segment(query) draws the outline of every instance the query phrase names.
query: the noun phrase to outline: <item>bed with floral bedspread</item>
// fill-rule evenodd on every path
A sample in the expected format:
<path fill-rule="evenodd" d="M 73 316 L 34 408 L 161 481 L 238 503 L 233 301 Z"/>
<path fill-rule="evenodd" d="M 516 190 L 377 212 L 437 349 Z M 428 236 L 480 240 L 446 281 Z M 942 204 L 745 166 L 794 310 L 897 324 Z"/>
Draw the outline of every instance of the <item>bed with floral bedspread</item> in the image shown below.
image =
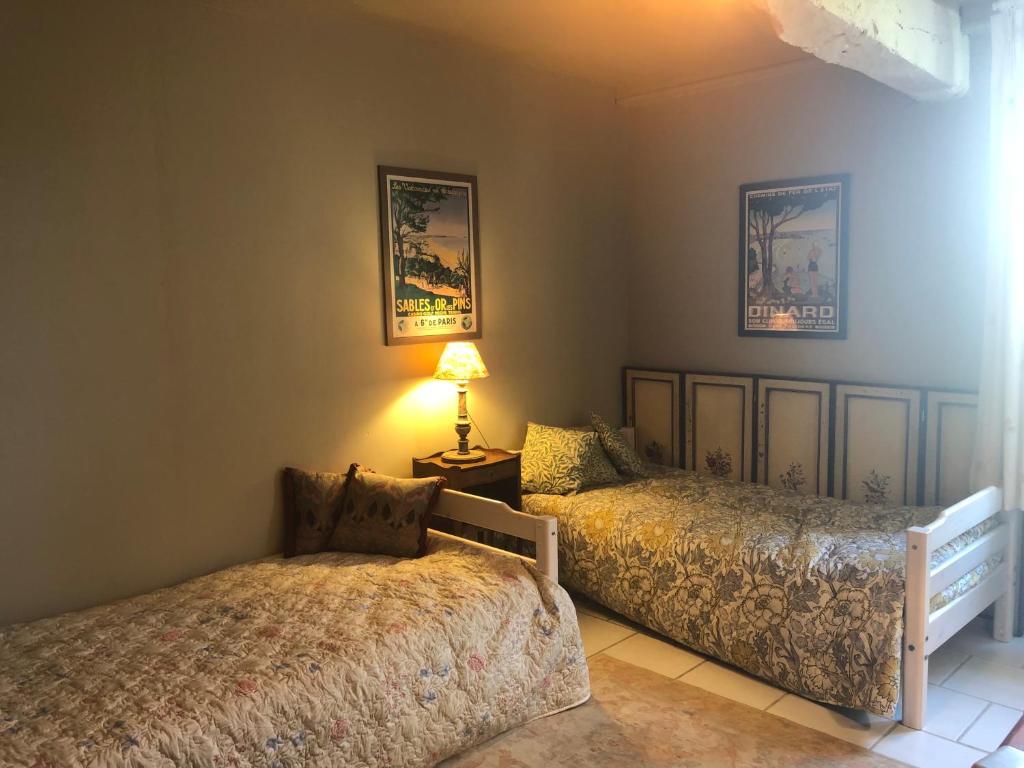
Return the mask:
<path fill-rule="evenodd" d="M 241 565 L 143 596 L 76 613 L 0 629 L 0 765 L 34 767 L 105 766 L 428 766 L 523 722 L 579 704 L 589 697 L 588 674 L 573 605 L 563 589 L 519 560 L 432 536 L 426 557 L 409 560 L 331 552 L 288 559 L 272 558 Z"/>
<path fill-rule="evenodd" d="M 558 518 L 561 583 L 634 620 L 679 642 L 811 699 L 893 717 L 899 696 L 904 597 L 905 528 L 931 522 L 941 509 L 913 507 L 887 508 L 795 493 L 678 470 L 665 470 L 648 479 L 586 491 L 573 496 L 534 494 L 524 497 L 524 511 Z M 986 562 L 931 601 L 933 612 L 975 584 L 995 563 Z M 948 557 L 985 532 L 974 528 L 934 554 L 937 560 Z"/>

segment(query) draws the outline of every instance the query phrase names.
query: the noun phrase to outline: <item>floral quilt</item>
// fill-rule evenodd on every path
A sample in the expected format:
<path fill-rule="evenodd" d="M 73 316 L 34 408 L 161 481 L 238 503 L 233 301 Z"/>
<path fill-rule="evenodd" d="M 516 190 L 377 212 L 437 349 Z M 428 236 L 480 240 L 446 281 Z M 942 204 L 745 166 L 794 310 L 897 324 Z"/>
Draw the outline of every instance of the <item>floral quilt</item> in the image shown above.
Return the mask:
<path fill-rule="evenodd" d="M 811 699 L 893 717 L 899 694 L 905 587 L 904 528 L 933 521 L 940 509 L 912 507 L 888 508 L 793 493 L 674 469 L 652 478 L 564 497 L 535 494 L 524 498 L 524 509 L 533 514 L 551 514 L 559 520 L 560 579 L 567 586 L 675 640 Z"/>
<path fill-rule="evenodd" d="M 332 553 L 262 560 L 221 571 L 165 590 L 81 612 L 0 629 L 0 765 L 46 768 L 73 766 L 428 766 L 516 725 L 580 703 L 589 697 L 588 673 L 573 605 L 562 588 L 520 561 L 433 536 L 426 557 L 415 559 Z"/>

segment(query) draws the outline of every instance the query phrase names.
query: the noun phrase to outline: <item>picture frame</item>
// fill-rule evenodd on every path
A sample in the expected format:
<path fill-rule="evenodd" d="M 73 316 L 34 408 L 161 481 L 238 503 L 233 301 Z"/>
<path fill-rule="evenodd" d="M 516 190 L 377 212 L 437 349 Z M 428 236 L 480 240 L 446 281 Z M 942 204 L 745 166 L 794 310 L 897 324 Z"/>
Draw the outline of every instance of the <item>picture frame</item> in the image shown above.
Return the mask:
<path fill-rule="evenodd" d="M 738 335 L 749 336 L 819 339 L 846 339 L 848 319 L 848 221 L 850 174 L 837 174 L 743 184 L 739 190 L 739 230 Z"/>
<path fill-rule="evenodd" d="M 378 165 L 380 243 L 385 337 L 385 345 L 394 345 L 479 339 L 482 335 L 482 314 L 477 176 Z"/>
<path fill-rule="evenodd" d="M 683 425 L 681 392 L 682 376 L 680 372 L 626 367 L 623 371 L 624 417 L 625 426 L 634 429 L 634 442 L 637 452 L 648 461 L 676 468 L 681 466 L 681 437 Z"/>

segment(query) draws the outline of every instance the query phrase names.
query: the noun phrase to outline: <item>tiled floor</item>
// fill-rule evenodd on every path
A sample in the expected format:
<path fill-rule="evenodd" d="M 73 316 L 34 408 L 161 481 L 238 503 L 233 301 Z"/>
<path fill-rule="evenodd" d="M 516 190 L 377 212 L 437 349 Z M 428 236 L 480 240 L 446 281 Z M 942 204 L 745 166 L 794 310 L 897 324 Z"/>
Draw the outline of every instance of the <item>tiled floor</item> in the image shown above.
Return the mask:
<path fill-rule="evenodd" d="M 785 692 L 727 666 L 678 646 L 581 597 L 575 599 L 587 656 L 605 654 L 701 688 L 861 746 L 919 768 L 967 768 L 998 745 L 1021 716 L 1024 705 L 1024 637 L 1007 644 L 993 640 L 989 625 L 979 618 L 946 644 L 930 659 L 928 712 L 924 731 L 912 731 L 892 721 L 870 715 L 827 707 Z"/>

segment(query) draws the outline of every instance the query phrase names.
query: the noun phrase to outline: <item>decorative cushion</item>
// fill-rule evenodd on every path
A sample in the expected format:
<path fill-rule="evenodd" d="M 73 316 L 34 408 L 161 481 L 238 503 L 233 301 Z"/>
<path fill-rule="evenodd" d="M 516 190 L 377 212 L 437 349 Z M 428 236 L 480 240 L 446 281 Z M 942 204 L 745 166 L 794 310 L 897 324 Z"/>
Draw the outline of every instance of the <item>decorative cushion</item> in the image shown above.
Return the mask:
<path fill-rule="evenodd" d="M 593 427 L 605 452 L 618 472 L 630 479 L 643 478 L 651 476 L 643 460 L 635 450 L 626 440 L 621 431 L 610 426 L 596 413 L 592 413 L 591 418 Z"/>
<path fill-rule="evenodd" d="M 603 449 L 596 433 L 592 433 L 595 439 L 589 451 L 587 461 L 584 470 L 583 488 L 622 482 L 622 478 L 616 470 Z"/>
<path fill-rule="evenodd" d="M 402 479 L 366 471 L 354 464 L 350 469 L 351 476 L 338 521 L 330 540 L 330 547 L 339 551 L 389 555 L 399 557 L 418 557 L 425 554 L 429 519 L 445 481 L 440 477 L 413 479 Z"/>
<path fill-rule="evenodd" d="M 320 552 L 326 549 L 340 514 L 348 476 L 344 474 L 306 471 L 288 466 L 282 474 L 283 502 L 285 521 L 285 534 L 284 557 Z"/>
<path fill-rule="evenodd" d="M 569 428 L 550 427 L 529 422 L 521 461 L 523 491 L 556 494 L 567 494 L 595 485 L 618 482 L 620 478 L 602 450 L 596 433 Z"/>

